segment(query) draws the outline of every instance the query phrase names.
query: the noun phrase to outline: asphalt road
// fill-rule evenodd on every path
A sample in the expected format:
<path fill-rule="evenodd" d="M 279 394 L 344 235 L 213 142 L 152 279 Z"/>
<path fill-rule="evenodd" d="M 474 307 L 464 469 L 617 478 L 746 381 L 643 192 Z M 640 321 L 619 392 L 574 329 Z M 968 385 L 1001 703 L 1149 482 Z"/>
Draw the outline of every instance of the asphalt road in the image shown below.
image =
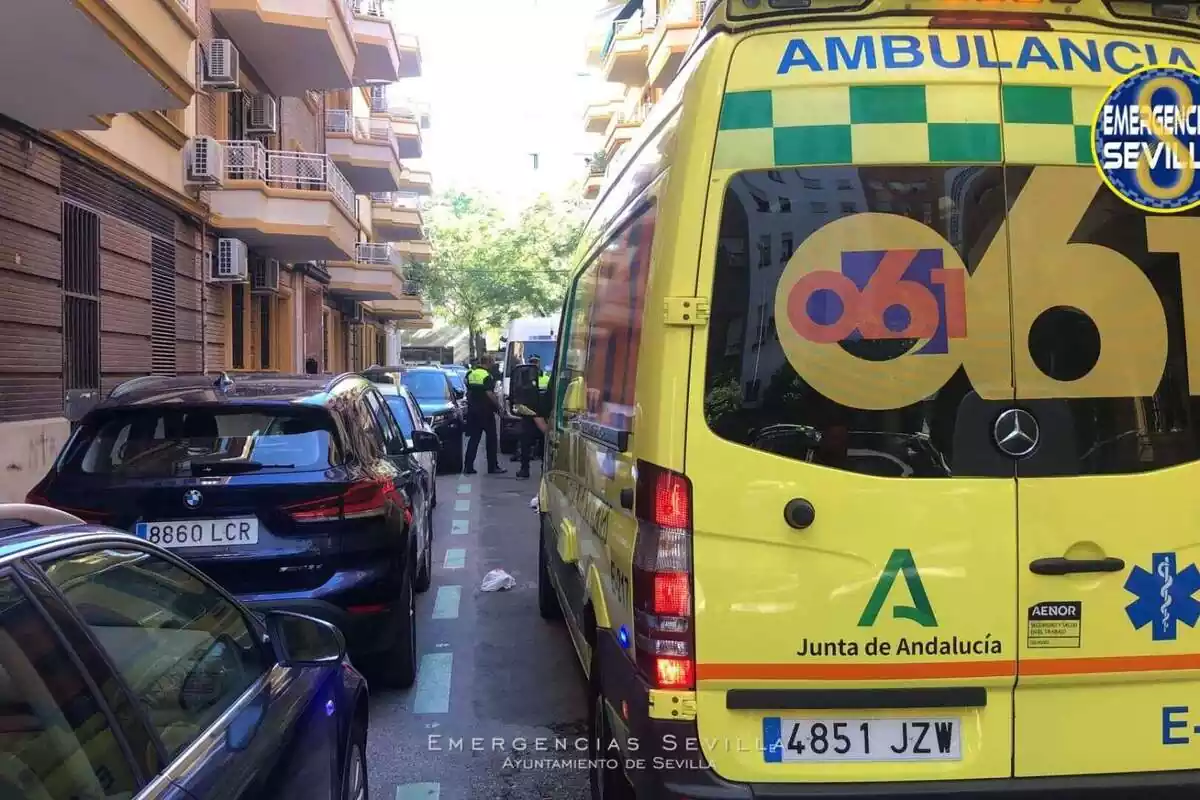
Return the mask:
<path fill-rule="evenodd" d="M 515 480 L 516 465 L 504 459 L 508 475 L 443 476 L 439 480 L 435 527 L 433 587 L 417 601 L 417 639 L 421 662 L 416 686 L 406 692 L 372 689 L 368 757 L 371 800 L 581 800 L 588 797 L 586 771 L 576 763 L 586 760 L 586 753 L 572 750 L 578 738 L 587 737 L 582 672 L 562 623 L 545 623 L 538 615 L 536 592 L 536 514 L 528 505 L 536 490 L 537 463 L 533 480 Z M 517 581 L 510 591 L 486 593 L 479 589 L 486 572 L 499 567 Z M 569 751 L 558 753 L 559 766 L 543 763 L 554 758 L 555 739 Z"/>

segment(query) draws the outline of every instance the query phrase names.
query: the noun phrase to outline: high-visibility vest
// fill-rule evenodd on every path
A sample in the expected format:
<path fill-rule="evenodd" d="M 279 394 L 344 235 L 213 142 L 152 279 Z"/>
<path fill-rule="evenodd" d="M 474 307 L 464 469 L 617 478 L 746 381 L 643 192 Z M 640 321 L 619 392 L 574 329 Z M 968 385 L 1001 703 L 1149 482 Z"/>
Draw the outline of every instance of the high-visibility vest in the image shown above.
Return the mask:
<path fill-rule="evenodd" d="M 491 377 L 490 373 L 486 370 L 479 368 L 475 368 L 468 372 L 466 381 L 468 385 L 481 386 Z"/>
<path fill-rule="evenodd" d="M 537 384 L 539 390 L 544 390 L 548 388 L 550 382 L 550 378 L 548 374 L 543 374 L 539 376 Z"/>

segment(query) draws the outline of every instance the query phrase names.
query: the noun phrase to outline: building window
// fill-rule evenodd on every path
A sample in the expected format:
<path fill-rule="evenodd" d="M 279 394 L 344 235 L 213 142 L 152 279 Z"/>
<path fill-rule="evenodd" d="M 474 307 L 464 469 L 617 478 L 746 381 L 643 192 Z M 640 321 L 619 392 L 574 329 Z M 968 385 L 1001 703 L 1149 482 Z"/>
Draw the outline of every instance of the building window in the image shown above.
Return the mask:
<path fill-rule="evenodd" d="M 791 257 L 794 251 L 794 246 L 793 233 L 789 231 L 782 234 L 781 241 L 782 246 L 781 263 L 786 263 Z"/>
<path fill-rule="evenodd" d="M 857 209 L 856 203 L 850 202 L 842 202 L 840 205 L 841 211 L 844 213 L 855 213 Z"/>
<path fill-rule="evenodd" d="M 841 178 L 836 181 L 837 189 L 842 191 L 853 190 L 853 182 L 849 179 Z"/>
<path fill-rule="evenodd" d="M 782 196 L 778 198 L 778 208 L 781 213 L 789 213 L 792 209 L 791 203 L 789 198 Z"/>
<path fill-rule="evenodd" d="M 246 342 L 245 331 L 247 286 L 243 284 L 232 284 L 231 289 L 230 316 L 231 333 L 230 342 L 230 366 L 234 369 L 246 369 L 245 348 Z"/>
<path fill-rule="evenodd" d="M 760 236 L 758 244 L 759 258 L 758 266 L 761 268 L 766 267 L 771 265 L 771 237 L 768 233 Z"/>
<path fill-rule="evenodd" d="M 771 211 L 770 202 L 766 199 L 755 194 L 751 194 L 753 199 L 759 212 L 767 213 Z"/>
<path fill-rule="evenodd" d="M 272 369 L 272 325 L 273 297 L 268 295 L 258 297 L 259 305 L 259 369 Z"/>
<path fill-rule="evenodd" d="M 805 189 L 818 190 L 822 188 L 822 182 L 818 179 L 803 178 L 802 182 Z"/>
<path fill-rule="evenodd" d="M 811 209 L 813 213 L 823 214 L 828 213 L 828 207 L 827 203 L 818 201 L 811 202 Z"/>

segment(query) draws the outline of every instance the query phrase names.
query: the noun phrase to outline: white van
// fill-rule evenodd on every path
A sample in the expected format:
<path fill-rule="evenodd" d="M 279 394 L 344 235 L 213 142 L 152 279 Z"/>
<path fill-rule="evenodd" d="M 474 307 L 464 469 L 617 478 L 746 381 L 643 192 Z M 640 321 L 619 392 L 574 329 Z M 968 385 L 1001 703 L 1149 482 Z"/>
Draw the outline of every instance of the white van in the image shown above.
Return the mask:
<path fill-rule="evenodd" d="M 507 414 L 507 397 L 509 377 L 514 367 L 526 362 L 533 356 L 539 356 L 544 369 L 550 369 L 554 362 L 557 335 L 560 321 L 558 317 L 528 317 L 512 320 L 501 338 L 502 361 L 500 365 L 503 377 L 500 388 L 500 396 L 502 412 L 500 419 L 499 444 L 501 453 L 510 454 L 516 451 L 520 429 L 520 420 Z"/>

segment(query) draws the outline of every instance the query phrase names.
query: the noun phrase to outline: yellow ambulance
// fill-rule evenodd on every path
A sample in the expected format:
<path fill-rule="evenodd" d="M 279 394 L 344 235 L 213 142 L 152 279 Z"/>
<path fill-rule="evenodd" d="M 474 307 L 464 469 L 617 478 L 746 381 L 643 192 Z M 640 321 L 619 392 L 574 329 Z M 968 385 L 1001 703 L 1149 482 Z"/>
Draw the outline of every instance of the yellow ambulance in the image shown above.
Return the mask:
<path fill-rule="evenodd" d="M 714 4 L 676 82 L 651 115 L 593 211 L 562 316 L 540 506 L 540 610 L 563 618 L 590 681 L 594 797 L 731 798 L 1042 795 L 1082 790 L 1109 797 L 1197 796 L 1200 786 L 1200 321 L 1200 220 L 1195 213 L 1156 214 L 1127 203 L 1105 184 L 1093 161 L 1093 123 L 1108 88 L 1144 66 L 1200 66 L 1200 12 L 1195 4 L 1089 0 L 728 0 Z"/>

